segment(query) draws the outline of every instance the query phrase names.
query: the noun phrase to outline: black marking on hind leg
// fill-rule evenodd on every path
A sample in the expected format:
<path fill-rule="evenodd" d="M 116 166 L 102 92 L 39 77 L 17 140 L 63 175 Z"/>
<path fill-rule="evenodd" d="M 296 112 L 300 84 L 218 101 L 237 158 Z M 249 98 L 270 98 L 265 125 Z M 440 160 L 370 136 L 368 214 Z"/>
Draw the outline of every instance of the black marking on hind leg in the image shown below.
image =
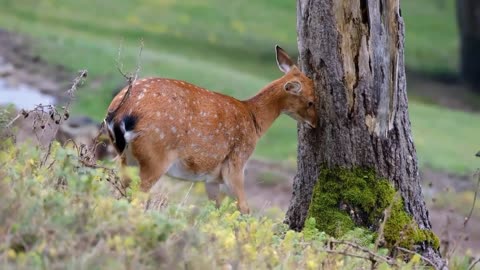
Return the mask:
<path fill-rule="evenodd" d="M 127 143 L 125 139 L 125 133 L 134 130 L 135 126 L 138 121 L 138 118 L 134 115 L 125 115 L 120 122 L 118 122 L 114 123 L 113 127 L 113 131 L 115 140 L 114 144 L 118 153 L 122 154 L 125 149 L 127 145 Z"/>
<path fill-rule="evenodd" d="M 122 154 L 126 146 L 126 143 L 123 132 L 122 131 L 119 123 L 114 123 L 113 127 L 114 137 L 115 139 L 114 144 L 118 153 L 121 154 Z"/>

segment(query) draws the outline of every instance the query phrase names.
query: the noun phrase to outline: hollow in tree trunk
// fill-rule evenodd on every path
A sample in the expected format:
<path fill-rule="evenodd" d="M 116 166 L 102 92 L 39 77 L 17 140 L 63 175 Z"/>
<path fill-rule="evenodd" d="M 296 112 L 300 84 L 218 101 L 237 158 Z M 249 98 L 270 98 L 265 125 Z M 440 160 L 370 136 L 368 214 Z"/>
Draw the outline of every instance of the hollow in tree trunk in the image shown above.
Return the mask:
<path fill-rule="evenodd" d="M 412 138 L 408 109 L 404 60 L 404 26 L 398 0 L 297 0 L 297 24 L 299 55 L 299 67 L 315 81 L 320 121 L 316 129 L 308 129 L 299 125 L 298 172 L 294 181 L 294 191 L 285 221 L 292 229 L 301 230 L 307 218 L 314 218 L 319 229 L 337 237 L 356 226 L 376 230 L 383 219 L 384 209 L 391 209 L 385 226 L 383 244 L 396 252 L 394 245 L 416 250 L 439 266 L 444 265 L 439 253 L 439 240 L 432 231 L 420 184 L 416 152 Z M 393 200 L 396 193 L 400 195 L 398 200 Z"/>

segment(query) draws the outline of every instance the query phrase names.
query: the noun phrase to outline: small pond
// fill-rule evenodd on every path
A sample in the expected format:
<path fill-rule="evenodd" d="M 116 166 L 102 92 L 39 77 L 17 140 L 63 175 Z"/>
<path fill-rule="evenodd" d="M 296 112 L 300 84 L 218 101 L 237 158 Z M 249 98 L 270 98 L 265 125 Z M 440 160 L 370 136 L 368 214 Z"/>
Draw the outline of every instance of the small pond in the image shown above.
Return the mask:
<path fill-rule="evenodd" d="M 0 78 L 0 105 L 13 104 L 16 108 L 29 110 L 34 108 L 38 104 L 46 105 L 55 103 L 55 97 L 41 93 L 39 90 L 25 84 L 21 84 L 13 85 L 8 83 L 7 80 Z"/>

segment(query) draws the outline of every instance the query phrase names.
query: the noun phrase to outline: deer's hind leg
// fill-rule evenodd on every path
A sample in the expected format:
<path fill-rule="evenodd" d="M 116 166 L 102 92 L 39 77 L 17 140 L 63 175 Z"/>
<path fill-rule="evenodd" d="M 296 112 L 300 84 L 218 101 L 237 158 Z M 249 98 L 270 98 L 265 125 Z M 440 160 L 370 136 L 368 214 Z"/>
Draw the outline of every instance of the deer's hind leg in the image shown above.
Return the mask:
<path fill-rule="evenodd" d="M 122 184 L 125 188 L 128 188 L 130 186 L 131 180 L 130 176 L 128 175 L 127 168 L 127 160 L 126 153 L 121 153 L 123 154 L 118 155 L 118 159 L 117 162 L 119 163 L 120 169 L 120 176 Z"/>
<path fill-rule="evenodd" d="M 218 208 L 225 197 L 225 193 L 221 190 L 221 185 L 223 185 L 223 184 L 216 182 L 208 182 L 206 183 L 205 184 L 206 190 L 208 197 L 210 200 L 214 200 L 216 203 L 216 205 Z"/>
<path fill-rule="evenodd" d="M 147 144 L 142 144 L 142 140 L 137 140 L 132 146 L 132 152 L 139 165 L 140 181 L 140 189 L 144 192 L 148 192 L 152 187 L 167 171 L 173 162 L 177 157 L 173 151 L 167 151 L 163 148 L 153 146 L 149 147 L 140 147 Z"/>

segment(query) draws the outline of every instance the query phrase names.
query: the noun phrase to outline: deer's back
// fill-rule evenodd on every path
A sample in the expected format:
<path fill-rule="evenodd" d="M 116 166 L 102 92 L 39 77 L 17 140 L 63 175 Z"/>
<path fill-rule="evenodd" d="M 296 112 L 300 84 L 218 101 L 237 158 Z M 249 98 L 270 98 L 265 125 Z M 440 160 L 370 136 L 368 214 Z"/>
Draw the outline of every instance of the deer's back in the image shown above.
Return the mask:
<path fill-rule="evenodd" d="M 230 158 L 247 159 L 252 152 L 256 142 L 255 129 L 249 112 L 242 102 L 230 97 L 206 90 L 183 81 L 160 78 L 141 79 L 136 82 L 130 92 L 130 96 L 127 98 L 114 117 L 114 121 L 120 121 L 127 116 L 134 117 L 136 121 L 133 132 L 135 136 L 131 143 L 132 151 L 137 158 L 153 158 L 157 155 L 164 155 L 171 154 L 176 155 L 178 162 L 196 172 L 210 171 L 215 169 L 223 162 Z M 117 94 L 109 108 L 110 112 L 118 106 L 126 92 L 127 87 Z"/>

